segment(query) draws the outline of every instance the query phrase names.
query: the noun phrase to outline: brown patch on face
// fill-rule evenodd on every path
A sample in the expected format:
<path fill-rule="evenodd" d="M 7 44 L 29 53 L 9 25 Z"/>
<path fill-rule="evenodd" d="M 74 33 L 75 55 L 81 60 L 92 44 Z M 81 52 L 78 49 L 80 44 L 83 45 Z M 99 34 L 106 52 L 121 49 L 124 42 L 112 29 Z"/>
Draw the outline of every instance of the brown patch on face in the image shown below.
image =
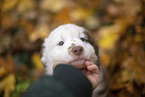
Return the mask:
<path fill-rule="evenodd" d="M 96 54 L 96 56 L 98 56 L 98 50 L 99 50 L 98 45 L 96 44 L 90 32 L 88 30 L 85 30 L 85 32 L 84 33 L 88 36 L 88 41 L 94 48 L 95 49 L 95 54 Z M 98 59 L 98 61 L 96 62 L 96 64 L 99 64 L 99 59 Z M 99 58 L 99 57 L 98 57 Z"/>
<path fill-rule="evenodd" d="M 95 42 L 91 34 L 87 29 L 84 33 L 88 36 L 88 42 L 94 47 L 96 55 L 98 56 L 98 46 Z"/>
<path fill-rule="evenodd" d="M 68 53 L 69 55 L 73 55 L 72 50 L 72 49 L 75 45 L 73 42 L 72 44 L 68 49 Z"/>

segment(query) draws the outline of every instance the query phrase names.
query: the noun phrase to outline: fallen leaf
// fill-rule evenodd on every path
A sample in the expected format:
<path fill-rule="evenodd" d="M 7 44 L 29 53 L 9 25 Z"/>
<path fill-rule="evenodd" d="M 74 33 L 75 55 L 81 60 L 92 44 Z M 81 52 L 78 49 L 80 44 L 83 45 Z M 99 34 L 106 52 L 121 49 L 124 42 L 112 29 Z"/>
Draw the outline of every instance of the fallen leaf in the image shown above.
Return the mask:
<path fill-rule="evenodd" d="M 17 12 L 20 14 L 22 14 L 31 10 L 34 10 L 36 6 L 35 4 L 35 0 L 19 0 L 19 3 L 17 7 Z"/>
<path fill-rule="evenodd" d="M 4 51 L 9 49 L 13 42 L 12 37 L 12 36 L 8 34 L 9 35 L 5 34 L 0 34 L 3 36 L 0 36 L 0 53 L 3 53 Z"/>
<path fill-rule="evenodd" d="M 124 68 L 125 69 L 124 72 L 128 73 L 123 75 L 125 76 L 122 77 L 122 80 L 130 81 L 134 81 L 138 84 L 141 85 L 139 84 L 145 83 L 145 77 L 144 76 L 145 72 L 144 68 L 145 70 L 145 65 L 139 64 L 138 60 L 133 58 L 130 58 L 126 59 L 126 60 L 124 64 L 125 65 Z"/>
<path fill-rule="evenodd" d="M 5 30 L 7 30 L 15 28 L 17 25 L 17 19 L 13 16 L 15 15 L 12 15 L 9 13 L 5 14 L 2 14 L 1 19 L 2 17 L 1 21 L 1 25 L 2 27 L 1 28 Z M 15 26 L 14 24 L 15 22 Z"/>
<path fill-rule="evenodd" d="M 57 12 L 62 10 L 65 6 L 67 1 L 63 0 L 41 0 L 40 7 L 41 9 L 45 10 L 56 13 Z"/>
<path fill-rule="evenodd" d="M 6 61 L 1 55 L 0 58 L 0 77 L 2 77 L 11 72 L 14 70 L 14 62 L 11 55 L 9 55 L 8 54 L 7 59 Z"/>
<path fill-rule="evenodd" d="M 123 6 L 121 6 L 122 8 L 120 9 L 124 12 L 122 13 L 125 14 L 127 16 L 131 17 L 136 15 L 140 12 L 142 8 L 140 7 L 142 7 L 141 2 L 140 0 L 122 0 L 121 2 Z"/>
<path fill-rule="evenodd" d="M 98 36 L 100 38 L 97 38 L 99 46 L 101 47 L 99 48 L 106 49 L 110 49 L 114 48 L 114 46 L 119 37 L 121 27 L 119 26 L 121 25 L 113 25 L 109 26 L 103 27 L 97 32 L 99 33 Z"/>
<path fill-rule="evenodd" d="M 114 17 L 120 16 L 124 16 L 129 18 L 133 17 L 138 14 L 141 10 L 142 9 L 141 6 L 142 8 L 141 1 L 139 0 L 113 0 L 117 3 L 113 4 L 115 3 L 109 5 L 107 8 L 108 13 L 112 16 L 116 16 Z"/>
<path fill-rule="evenodd" d="M 101 51 L 101 53 L 99 52 L 101 62 L 106 66 L 110 66 L 109 65 L 111 61 L 111 57 L 109 53 L 105 52 L 102 53 Z"/>
<path fill-rule="evenodd" d="M 69 8 L 65 8 L 58 13 L 59 14 L 54 15 L 53 19 L 54 25 L 55 23 L 60 24 L 71 23 L 72 21 L 69 15 L 70 11 Z"/>
<path fill-rule="evenodd" d="M 79 4 L 77 5 L 81 6 L 79 5 L 83 5 L 87 8 L 91 8 L 90 7 L 94 9 L 95 8 L 98 6 L 98 3 L 99 5 L 101 0 L 76 0 Z"/>
<path fill-rule="evenodd" d="M 72 10 L 69 15 L 73 21 L 79 21 L 84 20 L 88 18 L 93 15 L 93 11 L 94 13 L 93 9 L 90 9 L 78 7 L 79 8 L 75 8 L 75 10 Z"/>
<path fill-rule="evenodd" d="M 114 48 L 115 44 L 119 39 L 122 34 L 125 34 L 125 32 L 129 24 L 130 25 L 132 23 L 131 19 L 126 18 L 122 17 L 119 18 L 114 21 L 114 24 L 106 26 L 101 27 L 97 32 L 95 36 L 96 36 L 95 40 L 97 41 L 100 47 L 101 48 L 105 50 L 109 50 L 113 48 Z"/>
<path fill-rule="evenodd" d="M 1 10 L 2 12 L 6 12 L 13 9 L 15 7 L 16 7 L 17 4 L 19 0 L 3 0 L 2 9 Z"/>
<path fill-rule="evenodd" d="M 1 55 L 0 58 L 0 79 L 1 77 L 0 82 L 0 95 L 3 91 L 4 93 L 4 97 L 9 97 L 11 92 L 15 87 L 15 77 L 13 72 L 12 72 L 14 69 L 14 63 L 11 55 L 10 53 L 7 57 L 7 60 L 5 60 Z"/>
<path fill-rule="evenodd" d="M 44 69 L 44 65 L 43 67 L 41 60 L 40 55 L 39 53 L 34 53 L 31 58 L 31 60 L 34 64 L 37 69 L 41 71 Z"/>
<path fill-rule="evenodd" d="M 28 34 L 30 42 L 34 42 L 39 39 L 43 40 L 44 38 L 48 37 L 49 33 L 49 29 L 47 24 L 38 24 L 40 25 L 36 26 L 36 28 L 33 32 L 29 33 L 29 36 Z"/>
<path fill-rule="evenodd" d="M 16 81 L 15 80 L 15 75 L 12 73 L 11 73 L 5 77 L 4 78 L 0 80 L 0 94 L 1 94 L 3 90 L 4 94 L 4 97 L 10 97 L 10 94 L 13 89 L 14 91 Z"/>
<path fill-rule="evenodd" d="M 85 25 L 86 25 L 88 29 L 92 30 L 97 29 L 100 23 L 98 19 L 98 18 L 95 17 L 95 16 L 92 16 L 88 17 L 85 21 Z"/>

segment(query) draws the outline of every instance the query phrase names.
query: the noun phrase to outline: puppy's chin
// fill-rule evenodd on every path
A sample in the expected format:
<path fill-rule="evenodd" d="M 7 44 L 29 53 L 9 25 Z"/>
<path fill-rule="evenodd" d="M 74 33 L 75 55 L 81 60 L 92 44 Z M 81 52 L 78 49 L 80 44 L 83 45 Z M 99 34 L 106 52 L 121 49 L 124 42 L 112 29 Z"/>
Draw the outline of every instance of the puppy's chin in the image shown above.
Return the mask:
<path fill-rule="evenodd" d="M 77 60 L 76 60 L 69 62 L 69 64 L 74 66 L 79 69 L 87 67 L 85 65 L 85 61 L 87 60 L 83 59 L 79 59 Z"/>

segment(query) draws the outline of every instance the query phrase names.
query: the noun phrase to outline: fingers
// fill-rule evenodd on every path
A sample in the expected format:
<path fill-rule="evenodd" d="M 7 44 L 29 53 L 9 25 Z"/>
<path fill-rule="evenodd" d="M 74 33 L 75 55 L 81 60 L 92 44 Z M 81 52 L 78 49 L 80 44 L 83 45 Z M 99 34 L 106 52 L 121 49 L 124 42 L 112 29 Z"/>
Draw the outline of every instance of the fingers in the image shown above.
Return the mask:
<path fill-rule="evenodd" d="M 86 61 L 85 64 L 87 68 L 87 70 L 88 70 L 85 74 L 90 81 L 91 81 L 93 88 L 94 89 L 97 87 L 99 79 L 100 73 L 99 69 L 98 69 L 97 65 L 92 62 L 88 61 Z"/>
<path fill-rule="evenodd" d="M 87 61 L 85 63 L 86 66 L 89 66 L 95 63 L 88 61 Z"/>
<path fill-rule="evenodd" d="M 92 62 L 86 61 L 85 66 L 86 64 L 87 69 L 90 71 L 94 71 L 98 69 L 97 65 L 96 65 Z"/>
<path fill-rule="evenodd" d="M 95 65 L 91 65 L 86 68 L 90 71 L 94 71 L 98 69 L 99 68 Z"/>

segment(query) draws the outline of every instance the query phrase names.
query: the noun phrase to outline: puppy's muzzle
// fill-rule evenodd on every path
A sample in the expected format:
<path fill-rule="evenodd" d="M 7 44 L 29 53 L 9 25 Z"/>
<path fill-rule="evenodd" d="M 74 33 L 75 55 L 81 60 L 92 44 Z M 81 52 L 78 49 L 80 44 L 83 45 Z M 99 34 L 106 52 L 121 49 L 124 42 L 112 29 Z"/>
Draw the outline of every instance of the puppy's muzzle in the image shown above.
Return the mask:
<path fill-rule="evenodd" d="M 83 47 L 81 46 L 76 46 L 72 48 L 72 53 L 75 55 L 80 56 L 83 52 Z"/>

